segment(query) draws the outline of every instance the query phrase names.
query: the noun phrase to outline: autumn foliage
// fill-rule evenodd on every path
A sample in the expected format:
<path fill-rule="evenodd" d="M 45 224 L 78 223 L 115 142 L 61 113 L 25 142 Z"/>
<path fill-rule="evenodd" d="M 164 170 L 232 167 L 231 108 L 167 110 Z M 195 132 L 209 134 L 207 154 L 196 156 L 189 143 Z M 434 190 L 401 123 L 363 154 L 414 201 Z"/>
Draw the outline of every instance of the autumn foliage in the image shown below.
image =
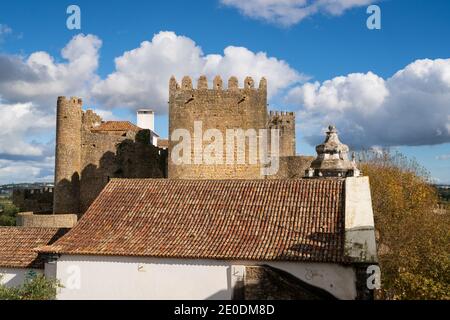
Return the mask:
<path fill-rule="evenodd" d="M 414 161 L 409 160 L 401 154 L 392 154 L 388 151 L 380 152 L 365 152 L 360 155 L 361 162 L 360 166 L 364 174 L 370 179 L 377 237 L 378 252 L 382 274 L 382 288 L 377 293 L 378 299 L 450 299 L 450 220 L 448 211 L 443 213 L 436 210 L 438 199 L 437 191 L 429 182 L 428 173 Z"/>

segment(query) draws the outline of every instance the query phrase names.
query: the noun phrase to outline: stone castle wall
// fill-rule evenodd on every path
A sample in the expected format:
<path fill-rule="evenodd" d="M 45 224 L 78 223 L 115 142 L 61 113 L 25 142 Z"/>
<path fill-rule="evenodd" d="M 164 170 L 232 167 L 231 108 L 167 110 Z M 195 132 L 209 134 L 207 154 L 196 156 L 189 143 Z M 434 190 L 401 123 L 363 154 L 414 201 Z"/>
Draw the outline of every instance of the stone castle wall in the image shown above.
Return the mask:
<path fill-rule="evenodd" d="M 33 228 L 70 228 L 74 227 L 77 222 L 77 215 L 73 214 L 34 214 L 34 212 L 22 212 L 17 214 L 16 219 L 16 226 L 26 227 Z"/>
<path fill-rule="evenodd" d="M 281 157 L 295 156 L 296 152 L 295 122 L 295 112 L 290 112 L 270 111 L 269 115 L 268 124 L 269 129 L 279 129 L 280 139 L 279 151 Z"/>
<path fill-rule="evenodd" d="M 150 144 L 144 129 L 136 134 L 128 132 L 126 136 L 121 136 L 98 133 L 93 133 L 85 129 L 82 136 L 82 160 L 83 158 L 80 186 L 80 211 L 85 212 L 111 178 L 165 178 L 165 156 L 161 154 L 159 149 Z"/>
<path fill-rule="evenodd" d="M 12 195 L 12 201 L 15 206 L 19 208 L 20 211 L 31 211 L 39 213 L 47 213 L 52 212 L 53 204 L 53 187 L 44 187 L 37 189 L 14 189 Z"/>
<path fill-rule="evenodd" d="M 57 103 L 56 136 L 55 171 L 54 213 L 79 213 L 79 207 L 80 177 L 81 169 L 81 137 L 82 115 L 82 100 L 75 97 L 68 99 L 64 97 L 59 97 Z"/>
<path fill-rule="evenodd" d="M 275 128 L 280 129 L 280 153 L 284 156 L 295 156 L 295 115 L 291 113 L 267 113 L 267 82 L 263 77 L 256 88 L 252 77 L 246 77 L 243 88 L 239 87 L 237 78 L 231 77 L 228 81 L 228 87 L 224 90 L 222 78 L 216 77 L 213 82 L 213 88 L 208 88 L 208 83 L 206 78 L 202 76 L 198 79 L 197 88 L 193 87 L 191 78 L 184 77 L 180 86 L 173 77 L 170 81 L 169 88 L 169 136 L 173 137 L 174 131 L 178 129 L 187 129 L 191 137 L 191 164 L 175 164 L 172 160 L 172 151 L 179 142 L 170 140 L 169 145 L 169 158 L 168 171 L 169 178 L 196 179 L 261 179 L 266 177 L 261 174 L 261 164 L 259 160 L 256 164 L 249 164 L 249 139 L 245 139 L 245 151 L 237 147 L 237 139 L 234 140 L 234 164 L 225 163 L 226 143 L 226 132 L 230 129 L 255 130 L 259 138 L 259 129 L 266 129 Z M 219 164 L 208 164 L 200 158 L 199 163 L 195 163 L 196 152 L 203 150 L 212 141 L 203 141 L 201 136 L 198 144 L 194 142 L 195 133 L 194 122 L 201 121 L 201 134 L 210 129 L 218 130 L 223 136 L 223 161 Z M 237 155 L 245 155 L 245 164 L 237 164 Z"/>
<path fill-rule="evenodd" d="M 169 150 L 162 150 L 150 144 L 147 131 L 105 132 L 92 129 L 102 123 L 102 118 L 90 110 L 82 112 L 82 100 L 74 97 L 70 98 L 59 97 L 57 105 L 57 124 L 54 201 L 53 212 L 59 214 L 84 213 L 110 179 L 114 177 L 127 178 L 162 178 L 166 177 L 178 179 L 285 179 L 302 177 L 312 158 L 295 156 L 295 114 L 291 112 L 267 112 L 267 82 L 263 77 L 256 88 L 252 77 L 245 78 L 243 87 L 239 87 L 238 79 L 231 76 L 225 89 L 221 77 L 216 77 L 213 81 L 213 87 L 209 89 L 207 79 L 202 76 L 194 89 L 191 78 L 187 77 L 182 78 L 181 86 L 172 76 L 169 85 L 169 139 L 176 129 L 186 129 L 193 141 L 195 136 L 194 122 L 201 124 L 200 143 L 192 143 L 190 153 L 191 164 L 174 164 L 171 158 L 171 151 L 178 142 L 169 140 Z M 255 130 L 259 139 L 260 129 L 280 129 L 280 161 L 278 174 L 271 176 L 264 176 L 261 169 L 262 165 L 260 161 L 255 164 L 249 164 L 249 139 L 245 138 L 245 151 L 237 146 L 238 139 L 234 139 L 234 162 L 228 165 L 225 160 L 227 150 L 226 141 L 226 133 L 228 129 Z M 197 152 L 202 150 L 213 141 L 203 141 L 203 133 L 209 129 L 214 129 L 223 136 L 223 161 L 219 164 L 207 164 L 201 158 L 199 163 L 195 163 Z M 236 164 L 237 157 L 245 155 L 245 164 Z"/>
<path fill-rule="evenodd" d="M 83 113 L 81 99 L 60 97 L 57 106 L 57 137 L 55 165 L 54 213 L 61 214 L 83 214 L 112 177 L 133 178 L 163 178 L 166 174 L 165 166 L 166 153 L 150 144 L 149 132 L 143 130 L 137 133 L 129 131 L 122 135 L 112 134 L 105 132 L 91 132 L 91 129 L 101 123 L 102 119 L 90 109 Z"/>
<path fill-rule="evenodd" d="M 278 172 L 274 175 L 267 176 L 267 179 L 299 179 L 304 177 L 306 171 L 310 166 L 315 157 L 312 156 L 282 156 L 279 160 L 279 168 Z"/>

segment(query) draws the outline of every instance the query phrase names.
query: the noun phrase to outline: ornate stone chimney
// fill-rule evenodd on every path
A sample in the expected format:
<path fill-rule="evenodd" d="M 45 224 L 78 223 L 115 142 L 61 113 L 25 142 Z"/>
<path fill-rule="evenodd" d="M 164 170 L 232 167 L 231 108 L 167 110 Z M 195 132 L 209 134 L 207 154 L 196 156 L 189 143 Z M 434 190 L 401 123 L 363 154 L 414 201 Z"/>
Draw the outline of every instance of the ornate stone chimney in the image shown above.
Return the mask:
<path fill-rule="evenodd" d="M 316 146 L 317 157 L 311 164 L 310 168 L 306 172 L 306 177 L 340 177 L 359 176 L 360 172 L 356 165 L 354 159 L 349 160 L 348 155 L 349 150 L 348 146 L 340 142 L 335 126 L 330 125 L 324 143 Z"/>

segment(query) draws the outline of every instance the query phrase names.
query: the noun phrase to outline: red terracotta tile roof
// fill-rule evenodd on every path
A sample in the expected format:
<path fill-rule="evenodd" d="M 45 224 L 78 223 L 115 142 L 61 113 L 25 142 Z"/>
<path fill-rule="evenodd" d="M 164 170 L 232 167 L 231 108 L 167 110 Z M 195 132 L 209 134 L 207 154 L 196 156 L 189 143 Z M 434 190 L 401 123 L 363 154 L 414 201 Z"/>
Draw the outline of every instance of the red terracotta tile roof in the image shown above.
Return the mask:
<path fill-rule="evenodd" d="M 143 130 L 129 121 L 106 121 L 104 122 L 103 122 L 98 126 L 91 129 L 91 131 L 137 131 Z"/>
<path fill-rule="evenodd" d="M 190 258 L 244 260 L 277 260 L 331 262 L 343 262 L 344 226 L 344 180 L 186 180 L 152 179 L 112 179 L 78 223 L 70 232 L 51 246 L 40 248 L 41 252 L 68 254 L 138 256 L 173 258 Z"/>
<path fill-rule="evenodd" d="M 0 267 L 7 268 L 33 268 L 42 269 L 44 266 L 44 262 L 41 257 L 34 249 L 38 247 L 51 244 L 64 234 L 65 230 L 54 228 L 39 228 L 17 227 L 0 227 Z"/>

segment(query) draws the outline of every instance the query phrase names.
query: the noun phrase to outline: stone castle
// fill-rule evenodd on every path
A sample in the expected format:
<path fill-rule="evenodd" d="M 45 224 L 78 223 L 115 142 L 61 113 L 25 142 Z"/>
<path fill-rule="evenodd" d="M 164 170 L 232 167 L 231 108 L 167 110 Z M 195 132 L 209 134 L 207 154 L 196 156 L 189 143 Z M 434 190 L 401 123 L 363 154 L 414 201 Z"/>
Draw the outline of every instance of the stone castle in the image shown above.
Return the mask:
<path fill-rule="evenodd" d="M 231 77 L 225 90 L 220 77 L 216 77 L 210 89 L 206 78 L 201 76 L 195 89 L 189 77 L 184 77 L 179 85 L 173 76 L 169 83 L 169 139 L 159 139 L 154 131 L 153 114 L 149 109 L 138 110 L 137 125 L 124 121 L 104 121 L 91 110 L 82 111 L 82 99 L 59 97 L 57 102 L 56 157 L 53 214 L 19 213 L 18 226 L 0 230 L 0 242 L 5 249 L 0 251 L 0 267 L 15 265 L 10 273 L 14 279 L 35 264 L 44 274 L 68 283 L 67 268 L 76 263 L 89 280 L 78 290 L 60 290 L 57 299 L 176 299 L 373 299 L 373 289 L 368 284 L 369 267 L 377 267 L 377 252 L 369 180 L 361 176 L 354 159 L 348 159 L 349 148 L 339 140 L 336 128 L 330 125 L 324 142 L 316 147 L 317 157 L 295 155 L 295 114 L 291 112 L 267 111 L 267 83 L 263 77 L 256 89 L 252 78 L 247 77 L 242 88 L 235 77 Z M 180 140 L 190 146 L 182 152 L 194 157 L 211 145 L 205 137 L 208 130 L 214 130 L 214 150 L 230 148 L 229 140 L 222 140 L 230 130 L 257 131 L 257 140 L 269 129 L 278 135 L 267 142 L 269 151 L 278 144 L 279 170 L 273 175 L 262 174 L 263 162 L 208 163 L 204 161 L 183 163 L 175 163 L 172 156 L 179 151 L 176 134 L 179 129 L 188 134 Z M 239 145 L 231 144 L 234 156 L 245 155 L 251 144 L 250 138 Z M 28 252 L 33 261 L 22 259 L 23 252 Z M 197 135 L 198 123 L 206 134 Z M 129 279 L 124 282 L 110 279 Z"/>
<path fill-rule="evenodd" d="M 154 146 L 149 136 L 155 133 L 126 121 L 105 121 L 91 110 L 82 111 L 82 99 L 74 97 L 70 98 L 59 97 L 57 103 L 57 115 L 55 167 L 55 184 L 53 212 L 59 214 L 83 214 L 111 178 L 159 178 L 182 179 L 249 179 L 298 178 L 303 176 L 313 158 L 295 155 L 295 116 L 293 112 L 267 111 L 267 82 L 265 78 L 261 79 L 256 89 L 252 77 L 245 78 L 243 88 L 239 87 L 237 77 L 231 77 L 228 81 L 228 87 L 224 89 L 222 79 L 218 76 L 213 79 L 213 88 L 208 88 L 207 77 L 201 76 L 195 89 L 190 77 L 184 77 L 179 85 L 173 76 L 169 83 L 169 137 L 176 128 L 184 128 L 194 133 L 193 121 L 201 121 L 204 129 L 216 129 L 224 133 L 229 129 L 279 129 L 280 135 L 279 143 L 280 169 L 275 176 L 263 176 L 260 172 L 260 164 L 207 164 L 175 165 L 170 159 L 174 141 L 160 139 Z"/>
<path fill-rule="evenodd" d="M 82 99 L 72 97 L 68 99 L 59 96 L 57 103 L 55 170 L 55 179 L 53 212 L 60 214 L 79 214 L 85 211 L 107 183 L 112 177 L 142 178 L 147 177 L 162 178 L 166 176 L 166 152 L 151 143 L 149 130 L 144 130 L 127 121 L 111 121 L 105 122 L 91 110 L 82 111 Z"/>

